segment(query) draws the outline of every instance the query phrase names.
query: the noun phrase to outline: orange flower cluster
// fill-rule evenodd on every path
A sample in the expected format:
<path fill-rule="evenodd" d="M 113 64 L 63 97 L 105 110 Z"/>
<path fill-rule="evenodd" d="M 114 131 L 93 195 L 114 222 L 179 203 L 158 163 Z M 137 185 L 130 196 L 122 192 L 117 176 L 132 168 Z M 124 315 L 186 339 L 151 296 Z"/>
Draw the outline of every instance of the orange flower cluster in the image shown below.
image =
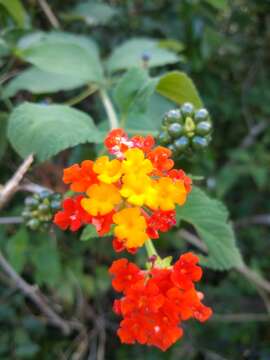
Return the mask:
<path fill-rule="evenodd" d="M 189 319 L 194 318 L 202 322 L 206 321 L 212 314 L 212 310 L 208 307 L 202 304 L 203 294 L 195 289 L 194 282 L 200 281 L 202 274 L 202 270 L 197 264 L 199 258 L 191 253 L 186 253 L 180 257 L 178 261 L 171 267 L 167 268 L 159 268 L 154 267 L 147 271 L 143 271 L 134 264 L 125 259 L 121 259 L 114 262 L 109 270 L 114 277 L 112 283 L 115 290 L 119 292 L 123 292 L 124 296 L 119 300 L 115 300 L 113 308 L 116 314 L 123 317 L 118 330 L 118 335 L 122 343 L 132 344 L 136 342 L 155 346 L 164 351 L 177 341 L 183 335 L 183 331 L 181 327 L 181 322 Z"/>
<path fill-rule="evenodd" d="M 96 161 L 86 160 L 80 164 L 75 164 L 64 170 L 63 180 L 75 192 L 84 193 L 74 207 L 74 213 L 65 210 L 67 198 L 64 203 L 64 210 L 56 214 L 54 221 L 60 228 L 65 229 L 69 227 L 73 230 L 78 230 L 79 225 L 92 224 L 96 227 L 98 233 L 102 235 L 110 231 L 110 227 L 114 224 L 114 236 L 113 245 L 116 252 L 126 249 L 130 252 L 134 252 L 137 248 L 142 246 L 149 237 L 155 239 L 159 237 L 159 231 L 167 231 L 176 223 L 175 216 L 175 205 L 184 205 L 188 193 L 191 189 L 191 181 L 182 170 L 173 169 L 174 163 L 170 157 L 172 152 L 168 149 L 160 146 L 154 147 L 154 140 L 152 136 L 143 137 L 135 136 L 130 139 L 122 129 L 117 129 L 110 132 L 105 141 L 105 145 L 110 153 L 117 157 L 111 160 L 108 156 L 101 156 Z M 76 225 L 72 224 L 76 218 Z"/>
<path fill-rule="evenodd" d="M 64 169 L 63 183 L 69 184 L 71 190 L 80 194 L 65 199 L 62 204 L 63 209 L 54 216 L 54 223 L 64 230 L 76 231 L 86 224 L 92 224 L 100 237 L 113 231 L 113 247 L 116 252 L 126 250 L 132 254 L 147 241 L 150 269 L 142 270 L 126 259 L 114 261 L 109 270 L 113 277 L 112 283 L 115 290 L 123 293 L 123 298 L 114 302 L 114 312 L 123 317 L 118 332 L 121 342 L 129 344 L 138 343 L 156 346 L 164 351 L 178 340 L 184 334 L 180 324 L 191 317 L 203 322 L 211 316 L 212 310 L 202 304 L 203 294 L 195 289 L 194 283 L 200 280 L 203 271 L 197 264 L 199 259 L 191 253 L 183 254 L 173 266 L 156 256 L 149 239 L 157 239 L 160 232 L 166 232 L 176 224 L 175 206 L 183 206 L 192 187 L 192 182 L 183 170 L 173 169 L 174 163 L 171 157 L 171 151 L 164 147 L 156 146 L 152 136 L 128 138 L 127 134 L 121 129 L 115 129 L 108 134 L 104 143 L 108 151 L 114 158 L 102 156 L 93 161 L 87 160 Z"/>

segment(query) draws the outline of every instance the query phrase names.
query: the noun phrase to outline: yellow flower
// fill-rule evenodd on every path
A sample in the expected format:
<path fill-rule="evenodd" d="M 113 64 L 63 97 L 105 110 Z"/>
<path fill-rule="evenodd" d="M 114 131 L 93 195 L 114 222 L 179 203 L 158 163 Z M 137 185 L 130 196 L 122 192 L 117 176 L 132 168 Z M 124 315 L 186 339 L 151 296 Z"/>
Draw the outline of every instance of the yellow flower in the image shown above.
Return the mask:
<path fill-rule="evenodd" d="M 98 179 L 104 183 L 109 184 L 114 183 L 119 180 L 122 174 L 122 165 L 120 161 L 116 159 L 115 159 L 111 161 L 109 160 L 108 156 L 102 156 L 96 160 L 93 166 L 93 169 L 96 174 L 98 174 Z"/>
<path fill-rule="evenodd" d="M 90 198 L 84 198 L 81 200 L 81 204 L 84 210 L 93 216 L 100 215 L 104 215 L 112 211 L 115 205 L 119 204 L 121 201 L 121 197 L 119 191 L 115 185 L 109 184 L 94 184 L 87 190 L 87 194 Z"/>
<path fill-rule="evenodd" d="M 126 160 L 124 160 L 122 164 L 123 172 L 127 174 L 133 173 L 137 175 L 140 174 L 150 174 L 153 170 L 153 166 L 150 160 L 149 159 L 145 159 L 143 151 L 137 148 L 133 148 L 128 150 L 124 153 Z"/>
<path fill-rule="evenodd" d="M 186 202 L 186 195 L 187 193 L 184 185 L 182 181 L 174 181 L 170 178 L 166 177 L 163 177 L 156 181 L 152 187 L 148 189 L 146 199 L 146 203 L 151 209 L 156 210 L 159 208 L 164 211 L 167 211 L 175 209 L 175 204 L 182 205 Z"/>
<path fill-rule="evenodd" d="M 120 191 L 121 195 L 126 198 L 129 203 L 138 206 L 142 206 L 145 202 L 146 193 L 147 189 L 151 186 L 151 180 L 149 176 L 139 174 L 138 176 L 135 174 L 128 174 L 123 177 L 123 183 L 122 188 Z"/>
<path fill-rule="evenodd" d="M 147 225 L 145 219 L 141 214 L 140 210 L 137 206 L 133 208 L 126 208 L 118 212 L 113 216 L 113 220 L 116 225 L 114 232 L 115 236 L 119 239 L 122 240 L 127 248 L 134 248 L 142 246 L 148 238 L 146 233 L 146 229 Z"/>

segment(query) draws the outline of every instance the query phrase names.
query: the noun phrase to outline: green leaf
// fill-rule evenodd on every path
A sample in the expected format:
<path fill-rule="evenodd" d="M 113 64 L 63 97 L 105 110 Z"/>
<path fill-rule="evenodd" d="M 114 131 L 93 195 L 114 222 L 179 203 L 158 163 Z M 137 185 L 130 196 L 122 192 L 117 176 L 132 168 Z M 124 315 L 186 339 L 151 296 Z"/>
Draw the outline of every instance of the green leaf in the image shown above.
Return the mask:
<path fill-rule="evenodd" d="M 7 126 L 7 122 L 8 114 L 4 112 L 0 112 L 0 161 L 5 152 L 7 144 L 6 130 Z"/>
<path fill-rule="evenodd" d="M 183 51 L 185 47 L 183 43 L 174 39 L 164 39 L 159 41 L 159 46 L 163 48 L 168 49 L 172 51 L 177 53 Z"/>
<path fill-rule="evenodd" d="M 80 240 L 85 241 L 91 240 L 91 239 L 99 237 L 96 231 L 96 228 L 92 225 L 86 225 L 83 230 L 80 237 Z"/>
<path fill-rule="evenodd" d="M 229 5 L 228 0 L 206 0 L 207 3 L 218 10 L 222 10 L 224 11 L 228 9 L 229 7 Z"/>
<path fill-rule="evenodd" d="M 20 41 L 16 54 L 24 60 L 34 65 L 44 71 L 64 76 L 71 77 L 72 79 L 76 78 L 84 83 L 92 82 L 99 83 L 103 83 L 103 72 L 95 43 L 90 39 L 83 36 L 76 35 L 60 32 L 53 32 L 47 34 L 37 33 L 35 37 L 32 35 Z"/>
<path fill-rule="evenodd" d="M 148 67 L 155 67 L 175 63 L 179 61 L 179 57 L 174 53 L 166 49 L 160 47 L 158 41 L 153 39 L 145 38 L 133 38 L 116 47 L 107 61 L 107 66 L 109 71 L 113 72 L 130 68 L 137 66 L 142 67 L 143 63 L 142 57 L 146 54 L 149 58 L 147 64 Z"/>
<path fill-rule="evenodd" d="M 146 135 L 148 134 L 157 135 L 160 128 L 162 119 L 165 113 L 173 107 L 172 103 L 159 95 L 155 93 L 150 97 L 149 103 L 145 112 L 140 112 L 141 109 L 135 106 L 133 106 L 131 110 L 128 114 L 125 124 L 126 131 L 131 134 L 137 134 Z"/>
<path fill-rule="evenodd" d="M 115 89 L 114 93 L 114 97 L 118 106 L 120 110 L 123 114 L 127 114 L 128 111 L 143 112 L 146 110 L 149 100 L 155 89 L 157 81 L 157 79 L 151 79 L 147 74 L 146 70 L 138 68 L 132 68 L 121 77 Z"/>
<path fill-rule="evenodd" d="M 27 260 L 27 251 L 29 240 L 28 232 L 27 232 L 25 228 L 22 228 L 18 231 L 17 231 L 15 235 L 8 239 L 7 248 L 7 252 L 9 260 L 12 265 L 16 271 L 20 273 L 22 271 L 25 264 Z"/>
<path fill-rule="evenodd" d="M 100 3 L 102 2 L 97 3 L 92 1 L 88 1 L 77 4 L 73 11 L 68 14 L 67 18 L 73 19 L 71 18 L 82 20 L 87 24 L 91 26 L 95 26 L 101 24 L 105 24 L 109 22 L 113 16 L 117 14 L 117 10 L 113 7 L 105 3 Z"/>
<path fill-rule="evenodd" d="M 200 98 L 197 90 L 193 82 L 185 73 L 178 71 L 174 71 L 168 73 L 161 77 L 157 86 L 156 91 L 163 96 L 178 104 L 182 104 L 185 102 L 190 102 L 194 104 L 197 109 L 203 106 L 202 102 Z"/>
<path fill-rule="evenodd" d="M 3 97 L 11 97 L 15 95 L 18 91 L 25 90 L 30 92 L 33 94 L 40 94 L 57 92 L 63 90 L 70 90 L 81 86 L 86 82 L 76 77 L 68 76 L 59 74 L 55 74 L 41 70 L 35 67 L 30 67 L 30 68 L 22 72 L 17 76 L 10 81 L 5 87 L 3 91 Z"/>
<path fill-rule="evenodd" d="M 0 5 L 4 6 L 9 13 L 14 19 L 19 27 L 25 27 L 27 16 L 24 8 L 20 0 L 0 0 Z"/>
<path fill-rule="evenodd" d="M 94 124 L 90 116 L 80 111 L 64 105 L 42 105 L 25 102 L 13 110 L 10 117 L 8 127 L 8 137 L 14 149 L 24 158 L 31 153 L 34 153 L 39 161 L 43 161 L 55 155 L 59 152 L 67 148 L 72 147 L 81 143 L 90 142 L 98 143 L 102 141 L 102 136 Z"/>
<path fill-rule="evenodd" d="M 7 56 L 9 54 L 10 50 L 8 45 L 4 39 L 0 38 L 0 57 Z"/>
<path fill-rule="evenodd" d="M 232 227 L 228 222 L 228 212 L 224 205 L 220 201 L 209 198 L 203 191 L 198 188 L 194 187 L 185 205 L 177 209 L 177 219 L 186 221 L 194 226 L 200 237 L 205 243 L 207 245 L 209 256 L 203 257 L 201 263 L 211 268 L 219 270 L 225 270 L 242 264 L 242 258 L 238 248 L 237 249 L 234 233 Z"/>

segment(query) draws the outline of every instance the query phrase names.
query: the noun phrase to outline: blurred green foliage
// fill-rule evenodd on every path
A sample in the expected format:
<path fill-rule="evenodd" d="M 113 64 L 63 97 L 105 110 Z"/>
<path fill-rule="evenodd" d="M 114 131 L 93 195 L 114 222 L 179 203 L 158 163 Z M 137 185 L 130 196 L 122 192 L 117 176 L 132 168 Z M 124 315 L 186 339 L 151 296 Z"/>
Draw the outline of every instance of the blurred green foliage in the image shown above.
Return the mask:
<path fill-rule="evenodd" d="M 0 181 L 3 185 L 12 175 L 21 160 L 17 153 L 23 157 L 34 150 L 39 161 L 50 160 L 35 165 L 27 179 L 62 193 L 67 190 L 61 183 L 62 168 L 76 161 L 93 158 L 100 149 L 100 143 L 108 126 L 105 113 L 97 93 L 98 87 L 106 84 L 123 126 L 131 133 L 157 133 L 164 112 L 186 101 L 192 101 L 200 106 L 202 101 L 210 112 L 214 127 L 213 140 L 207 151 L 179 161 L 178 165 L 189 173 L 204 178 L 193 182 L 227 205 L 235 228 L 237 244 L 250 267 L 267 277 L 270 269 L 269 255 L 269 215 L 258 225 L 255 216 L 270 213 L 269 192 L 270 134 L 269 130 L 270 100 L 269 78 L 270 2 L 245 0 L 172 0 L 74 1 L 53 0 L 48 2 L 60 24 L 62 32 L 52 31 L 58 22 L 39 5 L 45 2 L 36 0 L 0 0 L 0 91 L 0 154 L 1 168 Z M 186 325 L 184 338 L 166 353 L 150 348 L 120 345 L 115 333 L 119 321 L 110 311 L 114 295 L 106 269 L 116 256 L 111 249 L 111 238 L 94 238 L 91 227 L 77 234 L 63 233 L 54 228 L 44 233 L 31 231 L 20 224 L 0 225 L 0 248 L 11 264 L 29 283 L 38 285 L 50 300 L 50 305 L 66 319 L 78 319 L 83 325 L 83 330 L 74 330 L 68 337 L 45 321 L 38 308 L 13 287 L 6 275 L 0 272 L 0 359 L 117 359 L 174 360 L 182 358 L 194 360 L 244 359 L 249 360 L 268 360 L 270 356 L 270 332 L 266 314 L 263 318 L 255 313 L 266 313 L 264 301 L 269 306 L 269 295 L 256 292 L 256 287 L 234 270 L 220 272 L 207 268 L 201 286 L 206 295 L 206 303 L 212 306 L 216 314 L 222 314 L 203 326 L 191 322 Z M 191 221 L 189 212 L 191 205 L 178 214 L 186 229 L 191 222 L 205 241 L 216 235 L 221 247 L 220 251 L 228 261 L 211 267 L 226 269 L 241 260 L 239 253 L 226 253 L 226 241 L 234 245 L 235 239 L 230 227 L 215 227 L 215 217 L 227 220 L 227 212 L 218 201 L 212 200 L 196 189 L 195 195 L 206 207 L 212 205 L 211 211 L 200 209 L 202 215 Z M 181 238 L 177 229 L 158 240 L 162 255 L 172 255 L 176 258 L 180 251 L 197 250 Z M 24 193 L 19 192 L 1 212 L 1 217 L 19 216 L 23 209 Z M 137 262 L 143 265 L 145 256 L 143 248 L 136 256 Z M 214 233 L 205 228 L 204 215 L 208 216 Z M 174 71 L 173 86 L 167 86 Z M 142 60 L 142 52 L 146 47 L 148 51 Z M 232 314 L 244 314 L 240 320 Z M 5 134 L 8 126 L 9 145 Z M 102 356 L 104 342 L 106 355 Z M 218 252 L 214 246 L 211 253 Z M 182 85 L 187 91 L 180 91 Z"/>

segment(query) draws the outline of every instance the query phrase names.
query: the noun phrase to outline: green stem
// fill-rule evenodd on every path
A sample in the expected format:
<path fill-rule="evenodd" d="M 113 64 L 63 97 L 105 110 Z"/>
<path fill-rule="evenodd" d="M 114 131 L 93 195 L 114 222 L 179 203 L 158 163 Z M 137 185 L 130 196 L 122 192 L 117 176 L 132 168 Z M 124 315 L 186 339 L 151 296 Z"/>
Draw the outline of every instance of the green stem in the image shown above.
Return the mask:
<path fill-rule="evenodd" d="M 114 129 L 119 127 L 119 124 L 117 116 L 110 98 L 109 97 L 107 93 L 104 89 L 100 89 L 100 94 L 101 100 L 104 106 L 105 110 L 107 114 L 111 129 Z"/>
<path fill-rule="evenodd" d="M 97 91 L 97 87 L 94 87 L 89 85 L 89 86 L 79 94 L 71 99 L 70 99 L 63 104 L 72 106 L 77 104 L 78 103 L 79 103 L 95 92 Z"/>
<path fill-rule="evenodd" d="M 151 239 L 148 239 L 145 243 L 146 252 L 147 252 L 149 258 L 153 256 L 153 255 L 158 257 L 156 258 L 159 258 L 157 251 Z"/>

